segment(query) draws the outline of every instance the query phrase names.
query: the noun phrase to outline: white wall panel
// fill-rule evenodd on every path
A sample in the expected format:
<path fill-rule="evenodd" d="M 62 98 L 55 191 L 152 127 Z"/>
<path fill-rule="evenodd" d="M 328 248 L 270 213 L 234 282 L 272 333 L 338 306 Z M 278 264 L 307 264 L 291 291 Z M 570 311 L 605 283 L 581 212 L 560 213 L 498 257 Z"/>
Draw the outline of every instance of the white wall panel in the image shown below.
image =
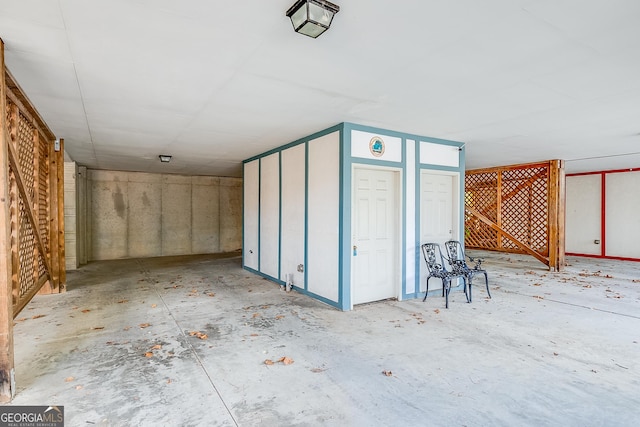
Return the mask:
<path fill-rule="evenodd" d="M 400 162 L 402 159 L 402 139 L 397 137 L 393 137 L 381 134 L 377 134 L 354 130 L 351 134 L 351 156 L 356 157 L 370 159 Z M 375 156 L 371 153 L 369 145 L 373 137 L 379 137 L 384 141 L 385 147 L 383 155 L 378 157 Z"/>
<path fill-rule="evenodd" d="M 259 159 L 245 164 L 243 177 L 244 193 L 243 198 L 244 212 L 243 237 L 243 251 L 244 265 L 249 268 L 256 270 L 258 269 L 258 252 L 259 192 Z"/>
<path fill-rule="evenodd" d="M 280 279 L 286 282 L 288 274 L 293 274 L 293 285 L 304 288 L 304 273 L 297 271 L 297 266 L 304 263 L 305 202 L 305 144 L 300 144 L 281 152 L 282 168 L 281 172 L 282 184 L 282 221 L 281 244 L 281 275 Z"/>
<path fill-rule="evenodd" d="M 275 278 L 279 277 L 279 242 L 280 200 L 279 153 L 278 153 L 261 158 L 260 179 L 260 270 L 263 273 Z"/>
<path fill-rule="evenodd" d="M 640 186 L 640 172 L 626 172 L 622 173 L 611 173 L 606 175 L 606 256 L 640 258 L 640 214 L 640 198 L 637 193 Z"/>
<path fill-rule="evenodd" d="M 438 165 L 452 167 L 459 167 L 460 163 L 459 164 L 460 152 L 457 146 L 444 145 L 422 141 L 420 143 L 420 163 L 425 164 Z"/>
<path fill-rule="evenodd" d="M 339 283 L 338 279 L 339 235 L 339 178 L 340 174 L 339 165 L 339 133 L 335 132 L 309 142 L 308 201 L 308 260 L 307 271 L 308 291 L 329 299 L 333 301 L 338 301 Z"/>
<path fill-rule="evenodd" d="M 566 181 L 566 211 L 565 248 L 566 252 L 590 255 L 601 255 L 601 246 L 593 241 L 601 239 L 601 174 L 593 175 L 567 176 Z"/>

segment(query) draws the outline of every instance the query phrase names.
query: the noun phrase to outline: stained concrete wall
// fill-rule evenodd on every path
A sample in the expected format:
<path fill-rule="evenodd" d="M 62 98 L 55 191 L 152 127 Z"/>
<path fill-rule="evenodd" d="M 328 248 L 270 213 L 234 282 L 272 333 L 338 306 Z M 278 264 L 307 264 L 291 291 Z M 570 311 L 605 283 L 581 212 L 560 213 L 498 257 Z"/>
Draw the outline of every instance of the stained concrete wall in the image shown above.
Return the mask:
<path fill-rule="evenodd" d="M 235 178 L 170 175 L 131 172 L 88 170 L 87 194 L 89 217 L 87 223 L 91 260 L 101 260 L 123 258 L 229 252 L 241 249 L 242 223 L 242 180 Z"/>

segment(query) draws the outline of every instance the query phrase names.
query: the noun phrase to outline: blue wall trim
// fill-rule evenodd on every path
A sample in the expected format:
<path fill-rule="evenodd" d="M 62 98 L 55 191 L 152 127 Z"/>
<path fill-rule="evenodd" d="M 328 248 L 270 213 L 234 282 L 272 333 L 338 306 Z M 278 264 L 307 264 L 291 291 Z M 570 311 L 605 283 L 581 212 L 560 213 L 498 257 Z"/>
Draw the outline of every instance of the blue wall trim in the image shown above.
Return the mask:
<path fill-rule="evenodd" d="M 243 162 L 242 168 L 243 172 L 242 177 L 243 175 L 242 196 L 242 228 L 241 232 L 242 240 L 242 248 L 243 246 L 242 255 L 242 266 L 246 265 L 246 262 L 244 246 L 245 240 L 245 217 L 246 219 L 245 212 L 245 189 L 244 180 L 246 165 L 247 164 Z"/>
<path fill-rule="evenodd" d="M 415 169 L 414 180 L 415 188 L 414 186 L 415 196 L 415 275 L 416 279 L 415 290 L 416 299 L 420 294 L 421 278 L 420 274 L 421 268 L 421 264 L 423 258 L 420 246 L 421 222 L 420 212 L 421 204 L 421 179 L 420 156 L 420 145 L 419 140 L 415 140 L 415 163 L 414 165 Z"/>
<path fill-rule="evenodd" d="M 331 300 L 316 294 L 305 289 L 294 285 L 292 289 L 302 294 L 310 296 L 324 303 L 334 307 L 342 309 L 340 303 Z M 276 284 L 282 286 L 286 286 L 286 281 L 278 279 L 246 266 L 243 266 L 243 269 L 247 271 L 257 275 L 270 281 Z"/>
<path fill-rule="evenodd" d="M 407 147 L 406 149 L 407 142 L 406 138 L 402 138 L 402 168 L 401 197 L 402 202 L 401 209 L 401 237 L 400 241 L 402 258 L 401 256 L 401 289 L 400 291 L 402 300 L 408 299 L 406 277 L 407 277 L 406 264 L 407 231 L 406 229 L 407 225 L 406 221 L 407 215 L 407 166 L 406 168 L 407 160 Z"/>
<path fill-rule="evenodd" d="M 424 163 L 419 165 L 419 169 L 426 170 L 447 171 L 447 172 L 460 173 L 461 171 L 459 167 L 451 167 L 439 165 L 425 164 Z M 464 173 L 464 170 L 462 170 L 462 173 Z"/>
<path fill-rule="evenodd" d="M 351 138 L 351 133 L 345 125 L 341 130 L 340 151 L 340 214 L 339 220 L 340 238 L 339 242 L 340 250 L 339 261 L 340 265 L 339 272 L 339 303 L 342 310 L 351 310 L 351 276 L 352 266 L 351 237 L 352 233 L 351 222 L 352 178 L 350 152 Z"/>
<path fill-rule="evenodd" d="M 354 157 L 350 157 L 352 165 L 363 165 L 380 166 L 396 168 L 400 168 L 404 169 L 404 159 L 399 162 L 378 160 L 372 159 L 367 159 Z M 402 150 L 404 154 L 405 148 L 403 143 Z"/>

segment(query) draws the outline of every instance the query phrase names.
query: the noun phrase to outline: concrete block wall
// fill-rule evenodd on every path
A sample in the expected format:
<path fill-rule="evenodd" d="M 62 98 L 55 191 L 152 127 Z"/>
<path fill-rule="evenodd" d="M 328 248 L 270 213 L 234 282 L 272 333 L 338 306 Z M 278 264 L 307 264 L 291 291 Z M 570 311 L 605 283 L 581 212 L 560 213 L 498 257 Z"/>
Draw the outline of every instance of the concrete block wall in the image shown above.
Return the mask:
<path fill-rule="evenodd" d="M 77 167 L 76 162 L 64 162 L 64 213 L 65 259 L 65 267 L 67 271 L 74 270 L 79 266 L 79 260 L 77 254 L 77 240 L 78 235 L 77 226 L 77 187 L 76 183 Z"/>
<path fill-rule="evenodd" d="M 96 170 L 88 170 L 87 195 L 89 215 L 87 226 L 89 236 L 89 259 L 93 260 L 229 252 L 241 249 L 242 223 L 242 179 L 234 178 L 192 176 Z"/>

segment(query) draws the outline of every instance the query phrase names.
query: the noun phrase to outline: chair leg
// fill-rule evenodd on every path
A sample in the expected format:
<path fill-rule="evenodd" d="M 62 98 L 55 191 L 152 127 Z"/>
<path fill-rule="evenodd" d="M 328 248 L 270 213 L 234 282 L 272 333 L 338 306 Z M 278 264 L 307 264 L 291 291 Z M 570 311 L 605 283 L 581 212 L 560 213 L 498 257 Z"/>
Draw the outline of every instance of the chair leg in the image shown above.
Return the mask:
<path fill-rule="evenodd" d="M 484 272 L 486 288 L 489 298 L 491 298 L 491 296 L 488 283 L 488 277 L 486 272 Z"/>
<path fill-rule="evenodd" d="M 450 279 L 448 280 L 445 281 L 447 282 L 443 282 L 443 292 L 445 296 L 446 300 L 445 301 L 445 308 L 448 309 L 448 305 L 449 295 L 451 287 L 451 284 Z"/>
<path fill-rule="evenodd" d="M 423 299 L 423 303 L 427 298 L 428 294 L 429 286 L 428 287 L 430 277 L 427 278 L 426 286 L 426 290 L 425 295 Z"/>
<path fill-rule="evenodd" d="M 470 289 L 468 292 L 467 287 L 469 286 L 467 278 L 463 278 L 464 284 L 464 290 L 466 299 L 469 304 L 470 302 L 470 294 L 469 296 Z"/>
<path fill-rule="evenodd" d="M 468 287 L 469 291 L 468 296 L 468 303 L 471 303 L 472 301 L 472 276 L 469 276 L 468 279 Z"/>

